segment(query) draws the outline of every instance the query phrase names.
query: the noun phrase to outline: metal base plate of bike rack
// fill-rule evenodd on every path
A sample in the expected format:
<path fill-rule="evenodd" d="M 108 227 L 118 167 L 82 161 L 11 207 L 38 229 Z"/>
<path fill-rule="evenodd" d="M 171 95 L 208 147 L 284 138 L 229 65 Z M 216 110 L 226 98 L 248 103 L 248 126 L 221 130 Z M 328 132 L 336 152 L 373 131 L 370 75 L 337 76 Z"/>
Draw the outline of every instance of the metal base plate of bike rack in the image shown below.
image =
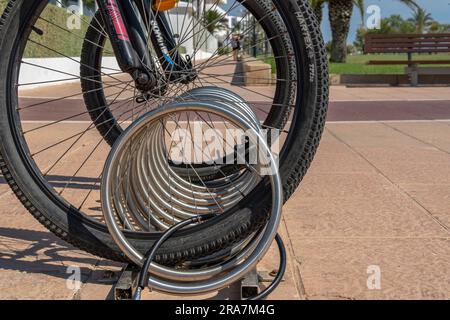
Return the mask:
<path fill-rule="evenodd" d="M 122 268 L 121 273 L 118 280 L 114 286 L 114 300 L 131 300 L 136 289 L 137 285 L 137 280 L 140 268 L 132 264 L 128 264 Z M 268 271 L 254 269 L 239 281 L 239 291 L 241 300 L 245 300 L 257 295 L 260 291 L 261 285 L 265 283 L 269 283 L 273 281 L 274 277 Z"/>
<path fill-rule="evenodd" d="M 121 273 L 117 282 L 114 286 L 114 300 L 131 300 L 136 289 L 137 285 L 137 280 L 140 270 L 140 268 L 132 264 L 128 264 L 122 268 Z"/>

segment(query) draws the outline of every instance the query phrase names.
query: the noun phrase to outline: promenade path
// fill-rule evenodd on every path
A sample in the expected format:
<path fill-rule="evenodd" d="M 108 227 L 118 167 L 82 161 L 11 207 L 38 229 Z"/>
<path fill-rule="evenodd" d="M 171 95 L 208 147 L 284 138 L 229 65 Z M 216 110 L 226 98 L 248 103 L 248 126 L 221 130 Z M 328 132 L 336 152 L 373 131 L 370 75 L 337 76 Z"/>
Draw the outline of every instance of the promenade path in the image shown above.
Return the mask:
<path fill-rule="evenodd" d="M 446 88 L 358 88 L 332 87 L 330 111 L 323 139 L 313 165 L 299 188 L 285 206 L 280 230 L 288 250 L 288 267 L 285 280 L 269 298 L 274 299 L 450 299 L 450 157 L 450 90 Z M 41 226 L 22 206 L 8 188 L 4 178 L 0 176 L 0 299 L 111 299 L 113 286 L 122 265 L 104 260 L 78 250 L 58 239 Z M 79 95 L 66 102 L 55 116 L 55 106 L 48 106 L 47 112 L 36 113 L 30 112 L 24 126 L 30 127 L 53 119 L 82 106 Z M 54 88 L 27 90 L 25 99 L 46 99 L 55 95 Z M 78 266 L 81 272 L 81 286 L 74 288 L 66 284 L 71 272 L 70 266 Z M 374 267 L 381 271 L 381 288 L 369 288 L 367 282 Z M 54 132 L 49 129 L 40 133 L 31 143 L 44 145 L 54 139 Z M 204 297 L 206 298 L 237 298 L 236 286 Z M 261 268 L 269 270 L 275 269 L 278 262 L 275 252 L 271 252 L 261 264 Z M 72 184 L 74 198 L 80 195 L 84 185 L 92 182 L 87 175 Z M 78 122 L 64 124 L 69 132 L 82 129 L 84 118 Z M 174 298 L 154 292 L 144 292 L 144 299 Z M 98 160 L 88 170 L 100 173 L 102 164 Z M 65 183 L 64 175 L 54 177 L 55 183 Z M 81 157 L 87 151 L 81 147 L 73 152 Z M 92 202 L 89 207 L 98 213 L 99 203 Z M 68 92 L 75 90 L 75 85 L 62 88 Z M 93 132 L 85 139 L 94 139 L 98 134 Z"/>

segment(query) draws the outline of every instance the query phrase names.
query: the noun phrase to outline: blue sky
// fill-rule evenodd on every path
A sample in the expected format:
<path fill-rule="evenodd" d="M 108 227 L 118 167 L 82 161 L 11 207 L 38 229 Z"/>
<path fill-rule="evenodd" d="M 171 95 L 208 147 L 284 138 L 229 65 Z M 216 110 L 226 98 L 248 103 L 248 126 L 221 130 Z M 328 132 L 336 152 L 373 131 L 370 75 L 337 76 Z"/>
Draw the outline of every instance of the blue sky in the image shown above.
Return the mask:
<path fill-rule="evenodd" d="M 434 19 L 442 23 L 446 23 L 450 24 L 450 0 L 417 0 L 418 4 L 427 11 L 431 13 Z M 366 9 L 370 5 L 379 5 L 381 9 L 381 15 L 383 19 L 393 14 L 399 14 L 408 19 L 411 15 L 411 10 L 399 1 L 395 0 L 365 0 Z M 353 42 L 355 37 L 356 31 L 361 22 L 361 18 L 359 12 L 359 10 L 355 9 L 352 17 L 352 21 L 348 39 L 349 43 Z M 331 34 L 328 19 L 328 13 L 327 8 L 325 8 L 324 15 L 324 20 L 322 24 L 322 28 L 325 40 L 326 41 L 331 41 Z"/>
<path fill-rule="evenodd" d="M 431 13 L 434 19 L 442 23 L 446 23 L 450 24 L 450 0 L 417 0 L 418 4 L 427 11 Z M 411 15 L 411 10 L 406 6 L 397 0 L 365 0 L 365 4 L 366 8 L 371 5 L 380 5 L 382 18 L 387 17 L 393 14 L 400 14 L 405 18 L 409 18 Z M 359 10 L 355 9 L 352 18 L 351 29 L 349 35 L 349 43 L 353 42 L 355 37 L 357 28 L 361 23 L 361 18 L 359 12 Z M 322 28 L 325 40 L 330 42 L 331 38 L 331 34 L 328 19 L 328 12 L 325 6 L 324 16 L 324 20 L 322 24 Z M 228 1 L 228 4 L 223 6 L 227 10 L 231 5 L 235 4 L 235 1 Z M 234 12 L 235 15 L 240 13 Z"/>

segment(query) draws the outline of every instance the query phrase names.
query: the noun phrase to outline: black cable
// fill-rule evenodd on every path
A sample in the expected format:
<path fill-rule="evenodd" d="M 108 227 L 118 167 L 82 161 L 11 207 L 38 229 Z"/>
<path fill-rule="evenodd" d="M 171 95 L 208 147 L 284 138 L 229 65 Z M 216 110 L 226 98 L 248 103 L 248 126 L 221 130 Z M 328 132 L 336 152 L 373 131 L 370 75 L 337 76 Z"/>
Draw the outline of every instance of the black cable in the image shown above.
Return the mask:
<path fill-rule="evenodd" d="M 171 237 L 175 232 L 186 226 L 190 224 L 203 222 L 207 220 L 216 216 L 216 214 L 206 214 L 204 215 L 195 216 L 189 219 L 182 221 L 177 224 L 173 226 L 163 233 L 161 237 L 155 242 L 145 256 L 144 255 L 145 260 L 144 264 L 140 272 L 138 280 L 138 285 L 135 293 L 132 300 L 140 300 L 142 290 L 148 286 L 149 276 L 148 274 L 150 266 L 154 259 L 156 255 L 157 251 L 167 239 Z"/>
<path fill-rule="evenodd" d="M 280 262 L 278 271 L 274 279 L 269 286 L 256 296 L 248 299 L 249 300 L 262 300 L 268 296 L 269 294 L 275 290 L 282 280 L 285 273 L 286 267 L 286 262 L 287 260 L 285 247 L 281 237 L 278 233 L 275 238 L 279 251 L 280 257 L 279 255 Z"/>
<path fill-rule="evenodd" d="M 168 239 L 177 231 L 188 225 L 205 221 L 216 216 L 215 214 L 206 214 L 204 215 L 196 216 L 178 223 L 166 231 L 152 246 L 145 256 L 144 255 L 145 260 L 144 264 L 140 272 L 138 280 L 138 286 L 132 300 L 140 300 L 141 296 L 142 290 L 148 286 L 149 278 L 149 274 L 148 276 L 150 266 L 154 259 L 158 250 L 162 245 Z M 280 262 L 277 274 L 271 284 L 256 296 L 248 299 L 249 300 L 261 300 L 267 297 L 269 294 L 275 290 L 282 280 L 286 269 L 286 252 L 284 244 L 278 233 L 275 238 L 280 254 Z"/>

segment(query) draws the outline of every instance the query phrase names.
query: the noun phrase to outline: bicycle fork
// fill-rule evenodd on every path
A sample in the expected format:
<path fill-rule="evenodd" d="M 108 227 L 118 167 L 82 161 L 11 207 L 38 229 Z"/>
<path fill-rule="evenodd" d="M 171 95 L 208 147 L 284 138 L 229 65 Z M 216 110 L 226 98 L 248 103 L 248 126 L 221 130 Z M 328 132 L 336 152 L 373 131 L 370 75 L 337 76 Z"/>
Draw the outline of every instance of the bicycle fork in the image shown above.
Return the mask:
<path fill-rule="evenodd" d="M 177 80 L 184 82 L 193 80 L 194 76 L 190 59 L 184 59 L 179 52 L 169 27 L 165 14 L 157 8 L 153 8 L 152 1 L 162 1 L 160 0 L 96 0 L 108 34 L 118 63 L 121 70 L 131 75 L 135 82 L 137 88 L 142 92 L 161 91 L 161 87 L 169 81 Z M 149 49 L 149 42 L 151 42 L 160 62 L 164 75 L 158 71 Z"/>

